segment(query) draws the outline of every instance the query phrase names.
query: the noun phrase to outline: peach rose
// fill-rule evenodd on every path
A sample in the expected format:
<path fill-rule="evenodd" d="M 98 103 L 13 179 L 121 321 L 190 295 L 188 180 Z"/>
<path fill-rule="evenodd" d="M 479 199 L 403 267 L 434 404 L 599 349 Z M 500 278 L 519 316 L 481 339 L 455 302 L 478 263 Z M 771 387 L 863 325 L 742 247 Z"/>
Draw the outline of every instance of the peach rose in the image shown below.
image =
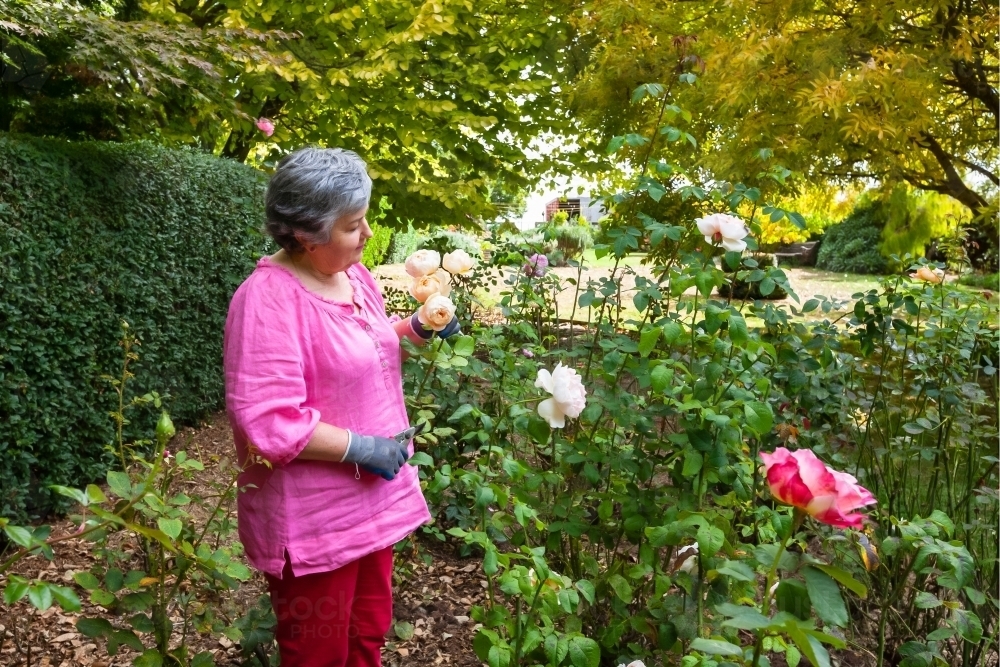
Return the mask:
<path fill-rule="evenodd" d="M 441 331 L 447 327 L 455 316 L 455 306 L 449 298 L 441 294 L 436 293 L 429 296 L 417 312 L 417 317 L 420 322 L 427 327 L 437 332 Z"/>
<path fill-rule="evenodd" d="M 424 303 L 433 294 L 438 293 L 444 296 L 448 296 L 451 290 L 450 283 L 450 277 L 448 273 L 441 269 L 439 269 L 431 274 L 415 278 L 409 289 L 409 293 L 419 302 Z"/>
<path fill-rule="evenodd" d="M 935 284 L 943 282 L 943 273 L 938 270 L 935 270 L 927 266 L 921 266 L 915 273 L 910 274 L 912 278 Z"/>
<path fill-rule="evenodd" d="M 452 274 L 459 275 L 464 275 L 470 273 L 475 264 L 475 260 L 464 250 L 459 249 L 452 252 L 445 254 L 442 261 L 442 265 L 445 270 Z"/>
<path fill-rule="evenodd" d="M 440 267 L 441 261 L 440 254 L 436 251 L 424 249 L 416 251 L 407 258 L 405 262 L 405 270 L 411 277 L 418 278 L 434 273 Z"/>

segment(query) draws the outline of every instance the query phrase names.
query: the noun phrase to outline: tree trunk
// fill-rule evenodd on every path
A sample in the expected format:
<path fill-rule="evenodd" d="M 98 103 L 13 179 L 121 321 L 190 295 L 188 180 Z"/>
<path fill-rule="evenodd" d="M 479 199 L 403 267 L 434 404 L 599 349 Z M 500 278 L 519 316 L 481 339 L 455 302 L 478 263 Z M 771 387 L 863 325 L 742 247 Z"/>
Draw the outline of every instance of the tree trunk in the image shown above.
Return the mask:
<path fill-rule="evenodd" d="M 991 216 L 989 204 L 985 198 L 967 185 L 955 166 L 955 158 L 948 153 L 931 134 L 924 132 L 916 144 L 928 150 L 935 157 L 945 174 L 945 180 L 930 184 L 910 181 L 913 185 L 925 189 L 929 189 L 950 196 L 968 208 L 973 216 L 973 226 L 969 229 L 965 244 L 966 253 L 973 268 L 990 272 L 997 272 L 1000 258 L 1000 240 L 997 227 Z"/>

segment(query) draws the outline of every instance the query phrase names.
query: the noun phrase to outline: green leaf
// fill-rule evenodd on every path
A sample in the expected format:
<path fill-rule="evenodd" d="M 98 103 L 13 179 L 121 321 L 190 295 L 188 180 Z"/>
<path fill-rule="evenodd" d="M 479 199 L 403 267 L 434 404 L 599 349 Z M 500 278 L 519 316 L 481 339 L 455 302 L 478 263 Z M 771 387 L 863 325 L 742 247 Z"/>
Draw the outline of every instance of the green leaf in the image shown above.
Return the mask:
<path fill-rule="evenodd" d="M 106 476 L 107 482 L 110 488 L 120 499 L 132 499 L 132 486 L 129 476 L 125 473 L 117 471 L 109 471 Z"/>
<path fill-rule="evenodd" d="M 660 327 L 647 327 L 641 332 L 638 348 L 641 357 L 648 357 L 651 352 L 655 347 L 662 331 Z"/>
<path fill-rule="evenodd" d="M 625 142 L 625 138 L 622 134 L 621 136 L 614 136 L 610 141 L 607 148 L 607 154 L 612 154 L 616 152 L 624 146 Z"/>
<path fill-rule="evenodd" d="M 743 651 L 741 647 L 724 640 L 715 640 L 698 637 L 691 641 L 689 648 L 692 650 L 711 655 L 718 655 L 732 657 L 743 657 Z"/>
<path fill-rule="evenodd" d="M 775 593 L 775 598 L 778 610 L 790 613 L 803 620 L 809 619 L 811 610 L 810 598 L 806 586 L 794 579 L 783 579 L 779 583 Z"/>
<path fill-rule="evenodd" d="M 568 653 L 572 667 L 600 667 L 601 651 L 597 642 L 590 638 L 579 636 L 574 636 L 569 638 L 568 643 Z"/>
<path fill-rule="evenodd" d="M 759 285 L 759 291 L 762 296 L 766 297 L 773 293 L 776 287 L 776 283 L 773 279 L 769 277 L 764 277 L 761 281 Z"/>
<path fill-rule="evenodd" d="M 608 582 L 618 598 L 624 602 L 629 603 L 633 602 L 633 593 L 632 588 L 628 582 L 619 574 L 615 574 L 608 578 Z"/>
<path fill-rule="evenodd" d="M 593 604 L 596 597 L 596 591 L 593 583 L 585 579 L 581 579 L 575 583 L 575 586 L 580 593 L 588 603 Z"/>
<path fill-rule="evenodd" d="M 820 569 L 807 566 L 802 571 L 806 586 L 812 606 L 819 618 L 828 624 L 845 628 L 849 621 L 847 609 L 836 581 Z"/>
<path fill-rule="evenodd" d="M 208 651 L 204 651 L 194 656 L 191 663 L 191 667 L 214 667 L 215 664 L 214 659 L 214 655 Z"/>
<path fill-rule="evenodd" d="M 114 629 L 110 622 L 102 618 L 92 618 L 82 617 L 77 619 L 76 624 L 76 629 L 85 636 L 93 638 L 99 637 L 112 633 Z"/>
<path fill-rule="evenodd" d="M 418 451 L 406 461 L 407 463 L 414 466 L 434 466 L 434 459 L 428 454 L 426 452 Z"/>
<path fill-rule="evenodd" d="M 407 641 L 413 637 L 415 630 L 414 626 L 410 623 L 405 621 L 396 621 L 394 625 L 394 632 L 399 639 L 403 641 Z"/>
<path fill-rule="evenodd" d="M 754 433 L 758 436 L 762 436 L 770 432 L 773 426 L 773 414 L 770 405 L 766 403 L 754 401 L 744 404 L 744 413 L 747 424 Z"/>
<path fill-rule="evenodd" d="M 798 628 L 794 626 L 786 627 L 786 632 L 801 652 L 814 667 L 831 667 L 830 663 L 829 654 L 819 641 L 812 637 L 807 635 Z"/>
<path fill-rule="evenodd" d="M 41 611 L 46 611 L 51 605 L 54 597 L 48 583 L 40 583 L 29 586 L 28 591 L 28 598 L 32 605 Z"/>
<path fill-rule="evenodd" d="M 163 533 L 176 540 L 180 535 L 183 528 L 182 522 L 178 519 L 169 519 L 161 517 L 157 519 L 157 525 Z"/>
<path fill-rule="evenodd" d="M 89 484 L 86 488 L 86 493 L 90 504 L 101 503 L 108 501 L 102 490 L 96 484 Z"/>
<path fill-rule="evenodd" d="M 731 618 L 725 621 L 721 624 L 726 627 L 731 627 L 739 629 L 752 630 L 766 628 L 772 626 L 772 620 L 759 612 L 756 608 L 728 603 L 724 603 L 716 606 L 717 611 Z"/>
<path fill-rule="evenodd" d="M 704 271 L 699 271 L 695 276 L 695 283 L 698 289 L 706 298 L 710 296 L 715 286 L 715 273 L 709 269 Z"/>
<path fill-rule="evenodd" d="M 956 609 L 952 611 L 952 619 L 957 630 L 960 635 L 965 641 L 976 644 L 981 641 L 983 634 L 983 629 L 981 621 L 975 613 L 962 609 Z"/>
<path fill-rule="evenodd" d="M 6 605 L 12 605 L 24 597 L 28 593 L 29 583 L 19 577 L 17 578 L 12 577 L 5 588 L 3 598 Z"/>
<path fill-rule="evenodd" d="M 251 578 L 251 572 L 245 565 L 237 561 L 232 561 L 225 567 L 225 573 L 229 576 L 240 581 L 245 581 Z"/>
<path fill-rule="evenodd" d="M 662 328 L 665 342 L 669 345 L 673 345 L 680 337 L 683 333 L 683 328 L 676 320 L 670 320 L 663 324 Z"/>
<path fill-rule="evenodd" d="M 111 593 L 102 589 L 99 589 L 91 591 L 90 598 L 91 602 L 98 605 L 109 609 L 116 601 L 116 597 Z"/>
<path fill-rule="evenodd" d="M 537 444 L 543 445 L 548 442 L 551 429 L 548 423 L 536 415 L 531 415 L 528 420 L 527 430 Z"/>
<path fill-rule="evenodd" d="M 458 407 L 447 420 L 449 422 L 457 421 L 473 412 L 475 405 L 468 403 L 464 403 Z"/>
<path fill-rule="evenodd" d="M 119 591 L 123 587 L 124 581 L 124 576 L 121 570 L 117 568 L 111 568 L 106 571 L 105 576 L 105 585 L 109 591 L 113 593 Z"/>
<path fill-rule="evenodd" d="M 929 609 L 938 607 L 942 605 L 941 600 L 931 593 L 924 591 L 919 591 L 916 595 L 914 601 L 915 606 L 920 609 Z"/>
<path fill-rule="evenodd" d="M 693 449 L 688 449 L 685 453 L 684 463 L 681 474 L 686 478 L 691 478 L 698 474 L 702 468 L 703 464 L 703 457 L 701 453 Z"/>
<path fill-rule="evenodd" d="M 721 548 L 725 541 L 725 535 L 722 530 L 715 526 L 708 524 L 704 524 L 697 529 L 696 537 L 699 547 L 699 553 L 702 558 L 708 558 L 714 556 Z"/>
<path fill-rule="evenodd" d="M 73 499 L 78 503 L 85 506 L 89 504 L 89 499 L 83 490 L 57 485 L 50 485 L 49 488 L 61 495 Z"/>
<path fill-rule="evenodd" d="M 81 608 L 81 603 L 75 592 L 71 589 L 67 587 L 55 585 L 50 585 L 50 590 L 55 601 L 64 611 L 71 612 L 78 612 Z"/>
<path fill-rule="evenodd" d="M 27 548 L 31 546 L 33 541 L 31 531 L 21 526 L 8 525 L 4 527 L 4 531 L 10 540 L 21 547 Z"/>
<path fill-rule="evenodd" d="M 862 599 L 867 599 L 867 588 L 863 583 L 858 581 L 848 572 L 840 568 L 831 565 L 815 563 L 811 566 L 821 570 L 833 578 L 843 586 L 857 595 Z"/>
<path fill-rule="evenodd" d="M 740 581 L 754 581 L 756 577 L 752 568 L 744 562 L 740 561 L 726 560 L 722 567 L 717 568 L 717 572 L 731 577 Z"/>
<path fill-rule="evenodd" d="M 453 342 L 453 351 L 455 355 L 466 357 L 470 356 L 474 353 L 475 343 L 473 336 L 463 335 Z"/>
<path fill-rule="evenodd" d="M 651 389 L 657 393 L 663 393 L 673 379 L 674 373 L 673 369 L 668 368 L 662 364 L 653 368 L 650 374 L 650 379 Z"/>
<path fill-rule="evenodd" d="M 742 315 L 736 312 L 731 312 L 729 319 L 728 328 L 730 340 L 737 346 L 744 346 L 749 338 L 747 325 L 745 320 Z"/>

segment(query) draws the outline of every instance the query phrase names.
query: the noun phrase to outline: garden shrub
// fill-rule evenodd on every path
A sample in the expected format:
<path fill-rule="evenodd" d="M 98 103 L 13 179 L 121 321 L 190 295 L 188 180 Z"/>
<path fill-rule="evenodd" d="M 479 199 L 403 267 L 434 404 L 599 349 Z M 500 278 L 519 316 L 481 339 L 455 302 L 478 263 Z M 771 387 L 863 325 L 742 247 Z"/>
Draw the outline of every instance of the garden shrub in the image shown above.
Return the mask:
<path fill-rule="evenodd" d="M 884 205 L 878 202 L 871 202 L 858 207 L 842 222 L 827 229 L 822 239 L 817 258 L 817 268 L 835 272 L 867 274 L 881 274 L 887 271 L 888 263 L 879 250 L 882 232 L 886 219 Z"/>
<path fill-rule="evenodd" d="M 405 262 L 406 258 L 416 250 L 421 244 L 425 237 L 420 231 L 413 228 L 412 222 L 408 222 L 406 230 L 395 230 L 391 238 L 384 260 L 384 264 L 400 264 Z"/>
<path fill-rule="evenodd" d="M 431 249 L 443 254 L 461 249 L 474 257 L 482 257 L 482 252 L 480 241 L 475 237 L 466 233 L 444 229 L 440 229 L 435 231 L 421 241 L 418 246 L 419 249 Z"/>
<path fill-rule="evenodd" d="M 393 230 L 389 227 L 385 227 L 376 223 L 371 223 L 371 227 L 373 235 L 365 245 L 362 258 L 362 264 L 368 268 L 373 269 L 383 263 L 390 245 L 393 234 Z"/>
<path fill-rule="evenodd" d="M 114 428 L 108 416 L 118 403 L 105 378 L 121 366 L 120 321 L 125 320 L 140 340 L 131 388 L 136 396 L 155 390 L 170 397 L 165 401 L 176 421 L 190 422 L 222 405 L 224 394 L 221 366 L 222 331 L 230 297 L 269 244 L 256 229 L 261 220 L 265 175 L 251 168 L 192 150 L 172 150 L 145 143 L 78 143 L 0 135 L 0 319 L 4 326 L 0 346 L 0 460 L 0 515 L 15 516 L 52 510 L 56 499 L 48 485 L 95 480 L 111 460 L 103 447 L 113 440 Z M 151 413 L 134 412 L 127 430 L 147 433 L 155 418 Z"/>
<path fill-rule="evenodd" d="M 961 276 L 957 282 L 963 285 L 1000 292 L 1000 273 L 980 274 L 974 273 L 970 273 Z"/>

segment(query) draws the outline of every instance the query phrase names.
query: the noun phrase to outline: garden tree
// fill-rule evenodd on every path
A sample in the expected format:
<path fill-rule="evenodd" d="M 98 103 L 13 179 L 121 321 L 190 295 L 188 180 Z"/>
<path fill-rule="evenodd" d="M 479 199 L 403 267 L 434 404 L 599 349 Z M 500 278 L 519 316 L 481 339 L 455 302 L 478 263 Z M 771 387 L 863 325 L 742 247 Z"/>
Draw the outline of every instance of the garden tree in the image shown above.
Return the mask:
<path fill-rule="evenodd" d="M 122 50 L 118 57 L 105 58 L 95 71 L 114 70 L 118 85 L 111 88 L 94 75 L 93 58 L 72 58 L 81 49 L 80 34 L 93 50 L 87 30 L 62 30 L 67 76 L 76 87 L 102 86 L 96 98 L 114 108 L 107 113 L 128 128 L 114 137 L 148 136 L 201 145 L 238 160 L 267 163 L 279 153 L 308 143 L 353 148 L 368 160 L 377 193 L 391 197 L 393 217 L 465 225 L 476 213 L 491 212 L 488 182 L 497 178 L 519 188 L 527 184 L 532 173 L 547 168 L 547 157 L 528 160 L 521 148 L 541 131 L 559 131 L 567 122 L 552 92 L 569 45 L 566 27 L 557 17 L 570 13 L 562 0 L 532 0 L 518 4 L 502 2 L 373 0 L 352 4 L 265 1 L 258 3 L 165 0 L 136 7 L 134 3 L 119 4 L 113 15 L 73 10 L 66 22 L 79 22 L 79 14 L 105 31 L 138 24 L 153 34 L 171 35 L 175 41 L 165 40 L 172 49 L 182 40 L 205 59 L 191 66 L 180 57 L 185 47 L 149 59 L 174 65 L 171 79 L 143 87 L 141 74 L 133 74 L 128 34 L 105 48 Z M 244 51 L 210 59 L 219 36 L 259 36 L 260 58 L 247 58 Z M 36 98 L 27 95 L 26 130 L 45 130 Z M 278 129 L 268 141 L 252 123 L 260 116 L 271 118 Z M 120 87 L 129 87 L 132 97 L 114 98 Z"/>
<path fill-rule="evenodd" d="M 717 178 L 751 181 L 756 167 L 750 158 L 763 148 L 773 151 L 773 159 L 815 182 L 878 181 L 887 184 L 904 181 L 917 188 L 946 194 L 965 205 L 978 219 L 970 254 L 982 264 L 992 249 L 991 262 L 996 262 L 996 196 L 998 181 L 998 9 L 995 3 L 972 0 L 891 0 L 875 3 L 832 0 L 788 3 L 753 0 L 680 2 L 664 5 L 606 0 L 576 19 L 576 28 L 583 33 L 601 36 L 601 45 L 572 93 L 575 106 L 604 140 L 628 127 L 643 110 L 630 108 L 628 98 L 637 85 L 675 79 L 677 37 L 697 38 L 689 57 L 705 70 L 695 84 L 674 87 L 679 106 L 694 112 L 691 131 L 702 140 L 696 163 Z"/>
<path fill-rule="evenodd" d="M 78 139 L 123 140 L 149 138 L 168 144 L 193 144 L 211 147 L 220 119 L 247 117 L 234 101 L 234 88 L 228 74 L 235 66 L 279 67 L 291 64 L 291 57 L 268 46 L 289 35 L 276 30 L 266 34 L 250 29 L 173 24 L 149 20 L 134 3 L 120 4 L 116 10 L 101 2 L 55 3 L 33 0 L 0 0 L 0 130 Z"/>

